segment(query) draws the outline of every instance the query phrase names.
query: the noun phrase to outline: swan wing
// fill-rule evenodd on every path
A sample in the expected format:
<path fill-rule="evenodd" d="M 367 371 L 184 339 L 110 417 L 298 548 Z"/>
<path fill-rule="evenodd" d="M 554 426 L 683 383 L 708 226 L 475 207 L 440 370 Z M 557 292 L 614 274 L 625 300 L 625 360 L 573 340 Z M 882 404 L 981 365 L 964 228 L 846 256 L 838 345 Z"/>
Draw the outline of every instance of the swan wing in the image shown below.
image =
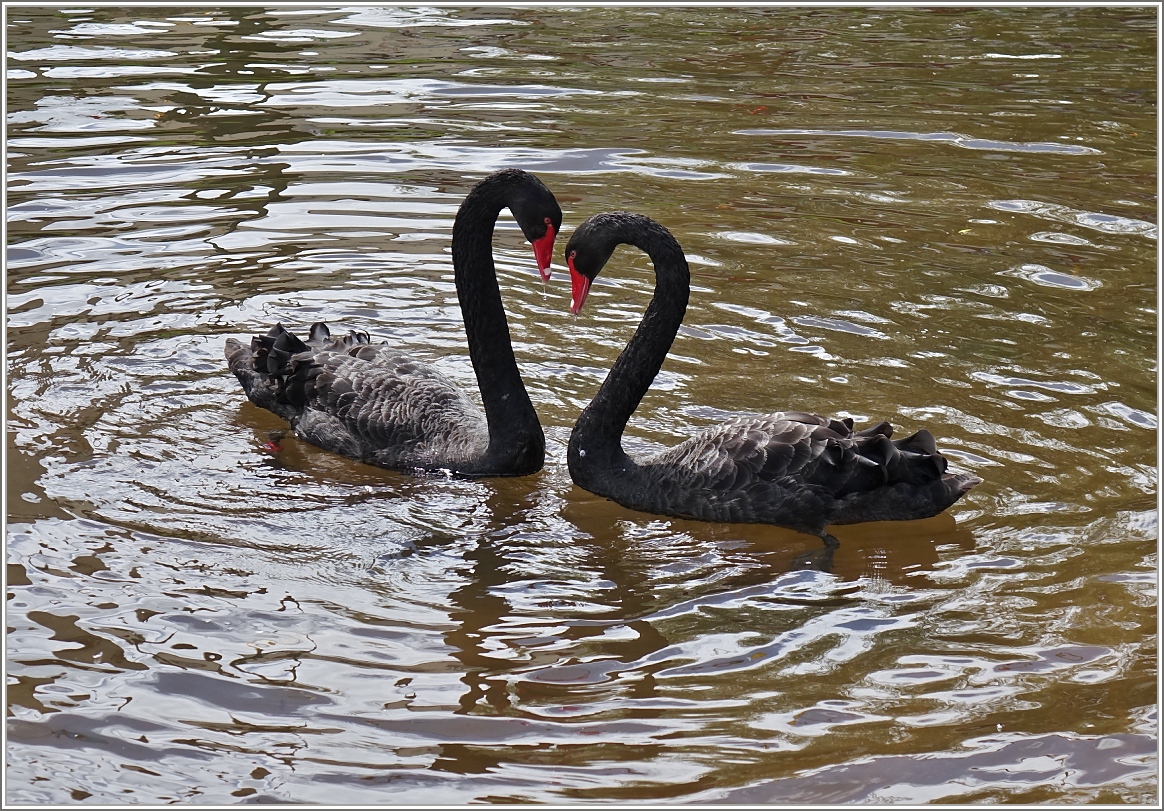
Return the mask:
<path fill-rule="evenodd" d="M 829 421 L 812 414 L 776 413 L 774 414 L 736 417 L 707 429 L 650 460 L 652 464 L 665 466 L 685 476 L 684 487 L 725 492 L 745 489 L 755 480 L 774 481 L 788 476 L 801 475 L 837 455 L 834 447 L 842 436 L 829 428 Z"/>
<path fill-rule="evenodd" d="M 932 436 L 926 430 L 894 442 L 890 424 L 885 422 L 861 431 L 852 431 L 852 419 L 832 419 L 804 412 L 781 412 L 765 415 L 736 417 L 706 430 L 657 457 L 655 461 L 685 472 L 689 479 L 683 486 L 727 492 L 747 490 L 759 482 L 778 482 L 791 478 L 789 485 L 818 487 L 838 498 L 900 482 L 920 484 L 942 477 L 947 463 L 938 452 Z"/>
<path fill-rule="evenodd" d="M 317 323 L 305 343 L 280 326 L 253 340 L 250 355 L 253 377 L 264 378 L 255 388 L 271 405 L 252 399 L 290 421 L 299 437 L 329 450 L 387 467 L 444 467 L 485 449 L 488 433 L 484 416 L 464 391 L 437 369 L 385 344 L 371 344 L 366 333 L 355 332 L 333 339 L 325 326 Z M 232 365 L 246 366 L 242 354 L 236 347 Z"/>

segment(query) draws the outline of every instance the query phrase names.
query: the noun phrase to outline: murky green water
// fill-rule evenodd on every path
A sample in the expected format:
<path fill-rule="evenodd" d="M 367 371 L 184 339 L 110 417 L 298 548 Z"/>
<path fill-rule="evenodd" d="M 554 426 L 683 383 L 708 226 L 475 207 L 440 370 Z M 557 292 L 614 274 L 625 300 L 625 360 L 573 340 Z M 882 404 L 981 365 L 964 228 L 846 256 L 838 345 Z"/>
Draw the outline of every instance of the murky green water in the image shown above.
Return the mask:
<path fill-rule="evenodd" d="M 215 9 L 8 7 L 7 499 L 8 803 L 323 802 L 1153 802 L 1157 797 L 1156 249 L 1156 16 L 1151 8 L 920 9 Z M 412 478 L 368 468 L 293 441 L 277 459 L 260 448 L 277 419 L 247 403 L 221 357 L 224 338 L 323 319 L 405 347 L 473 387 L 448 256 L 452 217 L 473 182 L 506 165 L 534 170 L 558 195 L 569 230 L 597 211 L 629 208 L 660 219 L 685 246 L 696 278 L 683 333 L 629 429 L 638 443 L 673 443 L 728 412 L 795 408 L 932 430 L 956 466 L 986 480 L 945 516 L 918 523 L 845 527 L 830 572 L 797 568 L 818 541 L 776 528 L 676 521 L 630 512 L 573 487 L 564 464 L 568 431 L 636 323 L 654 283 L 647 258 L 623 248 L 595 286 L 583 317 L 571 320 L 564 272 L 543 288 L 517 226 L 503 220 L 495 250 L 519 361 L 549 438 L 546 470 L 526 479 L 467 482 Z"/>

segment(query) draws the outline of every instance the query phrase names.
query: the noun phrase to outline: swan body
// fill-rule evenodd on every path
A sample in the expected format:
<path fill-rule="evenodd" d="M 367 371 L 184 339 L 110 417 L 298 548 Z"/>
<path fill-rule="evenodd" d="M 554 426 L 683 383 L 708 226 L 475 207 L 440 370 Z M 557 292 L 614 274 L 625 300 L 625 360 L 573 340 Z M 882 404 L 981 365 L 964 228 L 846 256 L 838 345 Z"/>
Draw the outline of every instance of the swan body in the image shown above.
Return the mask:
<path fill-rule="evenodd" d="M 682 321 L 688 301 L 690 273 L 680 245 L 664 227 L 642 215 L 620 212 L 593 216 L 576 230 L 565 248 L 573 289 L 571 311 L 580 312 L 592 282 L 619 244 L 631 244 L 647 252 L 655 265 L 656 289 L 640 325 L 572 431 L 568 447 L 568 467 L 575 484 L 635 510 L 700 520 L 772 524 L 834 540 L 824 529 L 828 525 L 931 517 L 945 510 L 981 480 L 970 474 L 951 474 L 930 433 L 924 430 L 895 441 L 888 422 L 854 432 L 852 419 L 832 419 L 800 411 L 738 416 L 704 430 L 674 447 L 649 456 L 631 457 L 622 448 L 621 437 L 627 423 L 662 365 Z"/>
<path fill-rule="evenodd" d="M 544 463 L 544 434 L 519 373 L 500 296 L 491 249 L 494 226 L 501 209 L 508 207 L 533 246 L 540 273 L 547 279 L 554 239 L 561 225 L 561 211 L 552 193 L 534 176 L 520 170 L 502 170 L 477 183 L 459 208 L 453 227 L 452 249 L 456 286 L 485 413 L 443 373 L 386 344 L 372 344 L 368 333 L 354 331 L 337 339 L 323 322 L 313 325 L 305 342 L 278 324 L 265 335 L 253 337 L 248 346 L 230 337 L 224 346 L 228 364 L 251 401 L 288 421 L 297 437 L 325 449 L 380 467 L 410 471 L 441 470 L 464 476 L 513 476 L 537 472 Z"/>

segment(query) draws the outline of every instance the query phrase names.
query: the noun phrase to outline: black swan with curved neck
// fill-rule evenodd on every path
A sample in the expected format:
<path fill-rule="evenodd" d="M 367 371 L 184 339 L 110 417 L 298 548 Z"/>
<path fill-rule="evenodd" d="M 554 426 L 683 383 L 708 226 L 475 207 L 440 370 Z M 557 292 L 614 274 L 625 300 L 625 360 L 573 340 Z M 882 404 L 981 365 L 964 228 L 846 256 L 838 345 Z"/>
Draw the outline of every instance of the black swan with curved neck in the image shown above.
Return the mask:
<path fill-rule="evenodd" d="M 461 476 L 518 476 L 540 471 L 544 461 L 544 434 L 516 364 L 492 258 L 492 237 L 499 212 L 507 206 L 533 247 L 540 274 L 548 280 L 554 239 L 561 225 L 562 212 L 553 194 L 534 175 L 512 168 L 488 176 L 471 190 L 457 212 L 452 233 L 452 254 L 456 287 L 485 414 L 452 381 L 433 368 L 383 344 L 371 345 L 368 333 L 356 332 L 333 340 L 325 323 L 314 324 L 305 343 L 278 324 L 266 335 L 254 337 L 247 347 L 231 337 L 224 350 L 230 366 L 251 401 L 288 421 L 299 439 L 370 464 L 397 470 L 445 470 Z"/>
<path fill-rule="evenodd" d="M 969 474 L 946 474 L 947 463 L 927 430 L 893 441 L 888 421 L 854 433 L 852 419 L 831 419 L 803 412 L 739 416 L 705 430 L 674 447 L 648 457 L 632 458 L 621 447 L 624 428 L 660 369 L 683 320 L 689 296 L 689 269 L 681 246 L 664 227 L 642 215 L 621 212 L 595 215 L 577 228 L 565 249 L 572 282 L 571 313 L 580 312 L 592 283 L 619 244 L 631 244 L 645 251 L 655 264 L 655 293 L 639 326 L 592 401 L 577 420 L 568 444 L 568 467 L 575 484 L 632 509 L 699 520 L 772 524 L 819 536 L 831 545 L 837 541 L 825 531 L 826 525 L 926 518 L 942 512 L 982 479 Z"/>

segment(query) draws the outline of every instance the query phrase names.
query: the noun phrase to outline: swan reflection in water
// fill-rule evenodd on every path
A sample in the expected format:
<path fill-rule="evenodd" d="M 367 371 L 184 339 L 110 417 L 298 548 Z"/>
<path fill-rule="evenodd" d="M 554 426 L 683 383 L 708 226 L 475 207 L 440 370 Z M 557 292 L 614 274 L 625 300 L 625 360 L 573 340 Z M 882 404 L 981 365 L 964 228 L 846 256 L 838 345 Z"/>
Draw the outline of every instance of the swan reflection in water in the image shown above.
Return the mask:
<path fill-rule="evenodd" d="M 463 670 L 457 713 L 514 714 L 527 704 L 578 703 L 577 689 L 615 689 L 641 701 L 667 696 L 654 674 L 679 664 L 702 632 L 686 629 L 684 616 L 704 615 L 721 632 L 781 633 L 766 626 L 748 627 L 772 603 L 791 606 L 793 613 L 781 612 L 788 633 L 797 634 L 803 621 L 827 627 L 831 612 L 842 609 L 835 622 L 848 621 L 850 613 L 867 610 L 863 592 L 916 587 L 918 574 L 930 571 L 953 546 L 969 552 L 974 546 L 974 537 L 946 515 L 909 523 L 878 523 L 842 528 L 843 547 L 830 555 L 825 570 L 835 565 L 841 576 L 802 571 L 802 540 L 795 532 L 763 525 L 717 524 L 636 514 L 606 500 L 584 494 L 566 496 L 554 476 L 542 475 L 520 484 L 503 480 L 473 483 L 481 495 L 461 534 L 435 533 L 410 548 L 412 556 L 455 551 L 462 584 L 448 594 L 448 618 L 456 625 L 443 636 Z M 475 747 L 474 762 L 488 756 Z"/>

